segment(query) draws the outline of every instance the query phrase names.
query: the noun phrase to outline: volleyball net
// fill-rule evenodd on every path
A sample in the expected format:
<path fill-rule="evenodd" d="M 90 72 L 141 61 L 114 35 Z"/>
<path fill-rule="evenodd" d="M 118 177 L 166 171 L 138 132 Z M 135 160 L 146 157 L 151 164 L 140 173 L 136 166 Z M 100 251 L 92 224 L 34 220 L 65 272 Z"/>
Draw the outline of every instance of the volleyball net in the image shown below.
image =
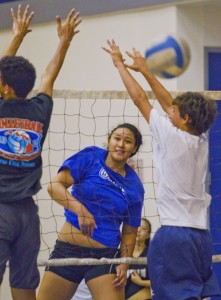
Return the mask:
<path fill-rule="evenodd" d="M 133 159 L 135 165 L 135 169 L 139 175 L 144 186 L 145 192 L 145 197 L 142 215 L 148 219 L 152 225 L 152 237 L 160 225 L 158 212 L 156 205 L 156 195 L 157 183 L 154 165 L 152 159 L 152 138 L 149 131 L 149 126 L 135 105 L 134 105 L 127 92 L 119 91 L 86 91 L 54 90 L 54 105 L 53 112 L 48 133 L 43 150 L 43 163 L 42 190 L 36 195 L 35 199 L 38 206 L 41 226 L 41 248 L 38 262 L 39 266 L 48 265 L 98 264 L 111 263 L 133 263 L 133 259 L 105 259 L 98 261 L 91 258 L 86 261 L 81 259 L 55 260 L 48 260 L 50 254 L 53 248 L 60 229 L 65 220 L 62 207 L 52 200 L 47 192 L 47 186 L 56 174 L 63 161 L 85 147 L 94 145 L 100 147 L 106 147 L 108 135 L 112 129 L 121 123 L 131 123 L 139 128 L 143 136 L 143 144 L 139 151 Z M 202 93 L 215 100 L 221 100 L 221 92 L 211 92 L 207 91 Z M 152 92 L 147 92 L 149 98 L 154 107 L 162 111 L 161 108 Z M 213 256 L 213 262 L 221 262 L 221 252 Z M 146 260 L 141 258 L 134 261 L 137 263 L 145 264 Z M 218 213 L 210 216 L 215 219 L 219 217 Z M 171 92 L 174 98 L 179 92 Z M 209 190 L 211 183 L 208 179 L 207 185 Z M 219 147 L 214 143 L 211 147 Z M 221 248 L 221 241 L 218 246 Z M 221 231 L 221 226 L 217 229 Z"/>

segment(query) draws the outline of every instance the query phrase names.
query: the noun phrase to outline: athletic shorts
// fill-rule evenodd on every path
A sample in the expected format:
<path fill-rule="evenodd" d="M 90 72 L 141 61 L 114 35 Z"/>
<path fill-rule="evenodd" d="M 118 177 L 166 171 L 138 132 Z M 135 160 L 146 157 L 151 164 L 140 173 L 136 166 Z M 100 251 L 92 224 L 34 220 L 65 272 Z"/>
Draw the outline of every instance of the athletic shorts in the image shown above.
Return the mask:
<path fill-rule="evenodd" d="M 212 241 L 209 231 L 184 227 L 168 226 L 162 226 L 156 233 L 150 243 L 150 247 L 148 253 L 148 268 L 150 276 L 151 286 L 153 296 L 153 300 L 183 300 L 193 297 L 200 298 L 204 298 L 212 296 L 216 296 L 220 294 L 218 282 L 212 270 Z"/>
<path fill-rule="evenodd" d="M 38 209 L 32 197 L 14 202 L 6 203 L 0 203 L 0 277 L 0 284 L 2 281 L 6 266 L 6 262 L 9 261 L 10 275 L 9 279 L 11 288 L 26 289 L 36 289 L 40 280 L 39 272 L 37 266 L 37 258 L 40 247 L 40 226 L 38 214 Z"/>
<path fill-rule="evenodd" d="M 90 265 L 56 266 L 50 266 L 46 267 L 45 271 L 50 271 L 56 274 L 65 279 L 78 284 L 85 278 L 85 283 L 91 279 L 107 274 L 116 274 L 116 268 L 115 270 L 116 265 L 112 264 L 110 265 Z M 72 258 L 78 258 L 83 259 L 90 258 L 96 259 L 107 258 L 119 258 L 119 253 L 118 249 L 112 248 L 95 248 L 83 247 L 67 243 L 57 240 L 54 249 L 51 254 L 49 259 Z"/>

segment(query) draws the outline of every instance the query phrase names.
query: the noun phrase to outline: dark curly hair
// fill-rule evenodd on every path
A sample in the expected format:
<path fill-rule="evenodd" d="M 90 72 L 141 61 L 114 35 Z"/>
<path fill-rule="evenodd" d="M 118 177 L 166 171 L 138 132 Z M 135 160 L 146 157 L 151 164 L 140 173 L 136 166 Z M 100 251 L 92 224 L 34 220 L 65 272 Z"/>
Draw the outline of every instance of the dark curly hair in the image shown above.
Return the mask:
<path fill-rule="evenodd" d="M 203 96 L 201 93 L 195 92 L 186 92 L 177 96 L 173 101 L 173 105 L 177 105 L 179 109 L 180 115 L 183 119 L 186 114 L 190 117 L 187 125 L 191 132 L 197 135 L 200 135 L 208 130 L 214 122 L 216 117 L 216 102 Z"/>
<path fill-rule="evenodd" d="M 124 123 L 117 126 L 117 127 L 112 130 L 108 137 L 108 141 L 109 141 L 112 135 L 117 129 L 122 128 L 126 128 L 130 130 L 133 134 L 135 139 L 136 151 L 133 153 L 132 153 L 130 157 L 134 156 L 136 154 L 143 142 L 142 141 L 142 136 L 139 130 L 133 125 L 129 123 Z"/>
<path fill-rule="evenodd" d="M 6 56 L 0 60 L 0 70 L 2 81 L 3 84 L 7 84 L 8 86 L 12 87 L 17 97 L 21 97 L 25 98 L 32 89 L 34 85 L 36 77 L 36 72 L 34 66 L 26 59 L 20 56 L 16 56 L 14 57 L 10 56 Z"/>

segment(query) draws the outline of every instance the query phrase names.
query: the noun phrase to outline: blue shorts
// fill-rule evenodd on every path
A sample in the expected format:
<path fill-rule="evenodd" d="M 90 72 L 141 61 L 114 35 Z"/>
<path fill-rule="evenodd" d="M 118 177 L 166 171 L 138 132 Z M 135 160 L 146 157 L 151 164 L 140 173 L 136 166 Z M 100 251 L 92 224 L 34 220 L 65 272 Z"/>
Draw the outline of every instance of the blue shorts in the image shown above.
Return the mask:
<path fill-rule="evenodd" d="M 112 265 L 95 265 L 57 266 L 50 266 L 46 267 L 45 271 L 50 271 L 56 274 L 65 279 L 78 284 L 85 278 L 85 283 L 91 279 L 107 274 L 116 274 L 116 268 L 115 270 L 116 265 L 110 264 Z M 119 253 L 118 249 L 112 248 L 91 248 L 74 245 L 57 240 L 54 249 L 51 254 L 49 259 L 68 258 L 87 258 L 100 259 L 104 257 L 107 258 L 119 258 Z"/>
<path fill-rule="evenodd" d="M 150 246 L 148 254 L 148 267 L 151 283 L 151 287 L 153 294 L 153 300 L 184 300 L 192 297 L 199 298 L 204 298 L 212 296 L 216 296 L 220 294 L 218 282 L 211 268 L 212 264 L 212 241 L 209 231 L 184 227 L 168 226 L 162 226 L 156 233 L 150 243 Z"/>
<path fill-rule="evenodd" d="M 6 263 L 9 259 L 10 277 L 10 285 L 12 288 L 25 289 L 36 289 L 40 280 L 39 272 L 37 266 L 37 258 L 40 247 L 40 224 L 38 214 L 38 209 L 32 197 L 17 201 L 8 203 L 0 203 L 0 277 L 0 284 L 2 281 L 6 266 Z"/>

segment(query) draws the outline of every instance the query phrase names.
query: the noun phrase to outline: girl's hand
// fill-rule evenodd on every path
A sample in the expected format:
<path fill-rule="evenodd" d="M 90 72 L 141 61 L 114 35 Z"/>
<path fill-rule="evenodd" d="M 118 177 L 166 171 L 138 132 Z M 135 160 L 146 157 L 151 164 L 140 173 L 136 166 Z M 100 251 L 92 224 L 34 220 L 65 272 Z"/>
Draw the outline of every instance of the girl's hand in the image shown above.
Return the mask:
<path fill-rule="evenodd" d="M 84 205 L 81 205 L 81 208 L 77 215 L 78 215 L 78 221 L 82 234 L 88 236 L 88 237 L 92 237 L 94 233 L 94 229 L 97 228 L 95 220 L 92 214 L 88 211 Z"/>
<path fill-rule="evenodd" d="M 116 279 L 112 282 L 115 288 L 124 288 L 126 284 L 127 280 L 127 273 L 128 265 L 122 264 L 116 267 L 116 269 L 117 274 L 116 275 Z"/>
<path fill-rule="evenodd" d="M 140 276 L 139 276 L 137 272 L 133 272 L 131 275 L 131 281 L 136 284 L 139 285 L 140 285 L 140 284 L 142 280 Z"/>

